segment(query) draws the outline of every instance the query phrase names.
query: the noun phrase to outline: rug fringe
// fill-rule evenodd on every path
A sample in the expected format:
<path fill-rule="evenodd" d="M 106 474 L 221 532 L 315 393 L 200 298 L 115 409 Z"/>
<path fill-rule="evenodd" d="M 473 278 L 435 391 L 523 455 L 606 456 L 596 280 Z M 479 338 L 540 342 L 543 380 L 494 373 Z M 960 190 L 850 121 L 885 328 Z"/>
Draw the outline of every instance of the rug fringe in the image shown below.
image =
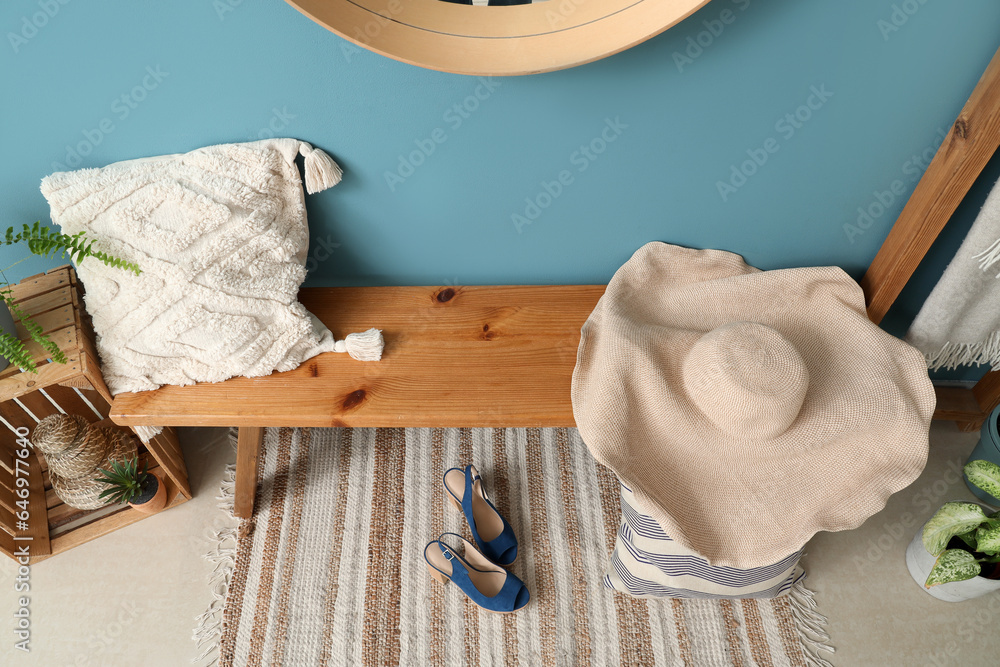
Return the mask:
<path fill-rule="evenodd" d="M 1000 365 L 1000 331 L 995 331 L 986 338 L 976 343 L 945 343 L 937 353 L 925 355 L 929 370 L 948 369 L 953 369 L 960 365 L 981 364 Z"/>
<path fill-rule="evenodd" d="M 825 628 L 828 621 L 826 617 L 816 612 L 817 604 L 814 598 L 814 592 L 808 589 L 800 579 L 793 586 L 788 595 L 792 614 L 796 622 L 806 658 L 807 664 L 811 667 L 834 667 L 831 663 L 819 654 L 820 650 L 834 653 L 835 649 L 829 645 L 830 637 Z"/>
<path fill-rule="evenodd" d="M 223 612 L 230 579 L 235 566 L 236 543 L 239 535 L 240 525 L 221 528 L 215 533 L 216 547 L 203 557 L 216 565 L 208 580 L 213 599 L 206 611 L 196 617 L 196 625 L 192 637 L 198 648 L 204 650 L 190 662 L 207 667 L 212 667 L 218 664 L 218 653 L 223 627 Z M 229 464 L 226 468 L 220 490 L 218 507 L 233 521 L 237 521 L 233 513 L 236 464 Z"/>

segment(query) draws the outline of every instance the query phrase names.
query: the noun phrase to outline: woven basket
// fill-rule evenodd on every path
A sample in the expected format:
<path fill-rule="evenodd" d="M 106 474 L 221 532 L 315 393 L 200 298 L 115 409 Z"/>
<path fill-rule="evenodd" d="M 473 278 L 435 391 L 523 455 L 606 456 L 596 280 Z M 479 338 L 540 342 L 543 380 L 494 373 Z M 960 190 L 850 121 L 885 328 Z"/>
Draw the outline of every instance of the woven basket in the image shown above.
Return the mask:
<path fill-rule="evenodd" d="M 50 479 L 54 492 L 66 505 L 83 510 L 94 510 L 105 506 L 110 503 L 108 499 L 100 499 L 99 495 L 105 490 L 106 485 L 90 478 L 83 478 L 72 480 L 66 480 L 54 473 L 50 473 Z"/>
<path fill-rule="evenodd" d="M 96 428 L 88 428 L 81 437 L 77 438 L 77 446 L 66 450 L 58 454 L 47 455 L 47 460 L 50 473 L 54 473 L 67 480 L 93 476 L 96 467 L 108 456 L 112 448 L 112 441 L 106 432 L 112 429 Z"/>
<path fill-rule="evenodd" d="M 109 499 L 99 499 L 99 495 L 108 488 L 105 483 L 98 481 L 99 468 L 108 469 L 112 460 L 123 462 L 137 456 L 137 446 L 134 438 L 117 429 L 103 428 L 97 429 L 91 428 L 91 432 L 97 432 L 97 436 L 107 444 L 107 454 L 95 464 L 87 475 L 74 479 L 66 479 L 50 470 L 50 478 L 54 492 L 65 504 L 78 509 L 91 510 L 100 508 L 109 504 Z"/>
<path fill-rule="evenodd" d="M 47 459 L 51 456 L 55 456 L 66 453 L 74 449 L 79 445 L 78 438 L 86 434 L 89 425 L 86 419 L 77 415 L 66 415 L 58 413 L 43 418 L 33 431 L 31 439 L 33 446 L 43 453 Z"/>
<path fill-rule="evenodd" d="M 102 428 L 97 430 L 104 432 L 111 445 L 110 449 L 107 455 L 100 463 L 99 468 L 108 469 L 112 460 L 124 462 L 137 456 L 138 454 L 136 438 L 118 429 L 106 428 Z"/>

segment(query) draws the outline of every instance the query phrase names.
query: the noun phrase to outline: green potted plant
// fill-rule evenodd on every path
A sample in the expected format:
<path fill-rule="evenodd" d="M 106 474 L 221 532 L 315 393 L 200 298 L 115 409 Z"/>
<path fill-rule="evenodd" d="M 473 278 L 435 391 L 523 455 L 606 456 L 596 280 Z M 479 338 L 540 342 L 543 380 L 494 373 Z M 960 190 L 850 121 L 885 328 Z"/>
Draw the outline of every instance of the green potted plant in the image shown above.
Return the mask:
<path fill-rule="evenodd" d="M 65 356 L 37 323 L 14 302 L 11 288 L 3 273 L 27 258 L 24 258 L 0 271 L 0 353 L 0 372 L 11 362 L 24 370 L 37 373 L 36 365 L 25 345 L 19 338 L 14 322 L 14 317 L 20 320 L 30 337 L 47 351 L 54 362 L 66 363 Z M 139 274 L 141 270 L 134 264 L 94 249 L 92 240 L 87 239 L 83 231 L 70 235 L 55 232 L 36 221 L 32 226 L 24 224 L 20 233 L 15 233 L 14 227 L 8 228 L 5 235 L 0 238 L 0 246 L 24 244 L 33 255 L 47 258 L 59 253 L 63 259 L 68 255 L 75 264 L 88 257 L 94 258 L 110 266 L 121 268 Z"/>
<path fill-rule="evenodd" d="M 1000 464 L 1000 406 L 998 406 L 983 423 L 980 440 L 969 458 L 969 462 L 980 459 Z M 966 482 L 973 494 L 988 504 L 1000 508 L 1000 498 L 997 494 L 1000 490 L 996 489 L 992 492 L 988 492 L 974 485 L 967 476 Z"/>
<path fill-rule="evenodd" d="M 1000 590 L 1000 512 L 986 513 L 981 505 L 969 502 L 955 501 L 944 504 L 914 537 L 906 552 L 906 562 L 911 575 L 931 596 L 948 601 L 962 601 Z M 1000 494 L 1000 466 L 987 460 L 973 460 L 966 464 L 964 471 L 967 479 L 975 486 L 994 496 Z"/>
<path fill-rule="evenodd" d="M 133 457 L 123 462 L 111 460 L 111 470 L 99 469 L 102 476 L 97 480 L 106 484 L 108 488 L 100 494 L 99 499 L 108 498 L 113 502 L 129 505 L 140 512 L 151 514 L 158 512 L 164 508 L 167 502 L 165 485 L 157 473 L 148 473 L 148 463 L 144 463 L 141 473 L 138 468 L 138 457 Z"/>

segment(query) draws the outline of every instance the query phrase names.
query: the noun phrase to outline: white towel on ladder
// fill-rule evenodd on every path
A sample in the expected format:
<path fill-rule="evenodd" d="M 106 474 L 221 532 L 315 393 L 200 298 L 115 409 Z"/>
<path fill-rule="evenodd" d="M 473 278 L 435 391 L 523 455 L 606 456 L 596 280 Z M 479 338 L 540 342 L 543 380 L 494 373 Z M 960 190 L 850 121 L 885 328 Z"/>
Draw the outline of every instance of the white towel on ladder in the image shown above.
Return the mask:
<path fill-rule="evenodd" d="M 930 369 L 949 368 L 967 364 L 983 364 L 1000 365 L 1000 184 L 995 184 L 969 233 L 910 327 L 905 339 L 924 353 Z"/>

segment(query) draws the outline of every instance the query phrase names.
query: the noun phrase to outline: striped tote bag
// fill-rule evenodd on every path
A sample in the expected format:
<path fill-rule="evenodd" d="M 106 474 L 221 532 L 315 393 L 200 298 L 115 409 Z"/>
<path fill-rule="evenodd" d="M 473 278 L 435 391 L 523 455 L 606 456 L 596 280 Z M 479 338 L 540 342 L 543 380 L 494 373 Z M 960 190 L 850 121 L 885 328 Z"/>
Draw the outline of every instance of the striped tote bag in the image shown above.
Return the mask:
<path fill-rule="evenodd" d="M 693 551 L 670 539 L 654 519 L 640 510 L 631 489 L 621 483 L 622 519 L 604 583 L 606 587 L 641 598 L 770 598 L 787 594 L 795 582 L 805 577 L 805 571 L 798 565 L 801 549 L 770 566 L 747 569 L 711 566 L 706 560 Z"/>

